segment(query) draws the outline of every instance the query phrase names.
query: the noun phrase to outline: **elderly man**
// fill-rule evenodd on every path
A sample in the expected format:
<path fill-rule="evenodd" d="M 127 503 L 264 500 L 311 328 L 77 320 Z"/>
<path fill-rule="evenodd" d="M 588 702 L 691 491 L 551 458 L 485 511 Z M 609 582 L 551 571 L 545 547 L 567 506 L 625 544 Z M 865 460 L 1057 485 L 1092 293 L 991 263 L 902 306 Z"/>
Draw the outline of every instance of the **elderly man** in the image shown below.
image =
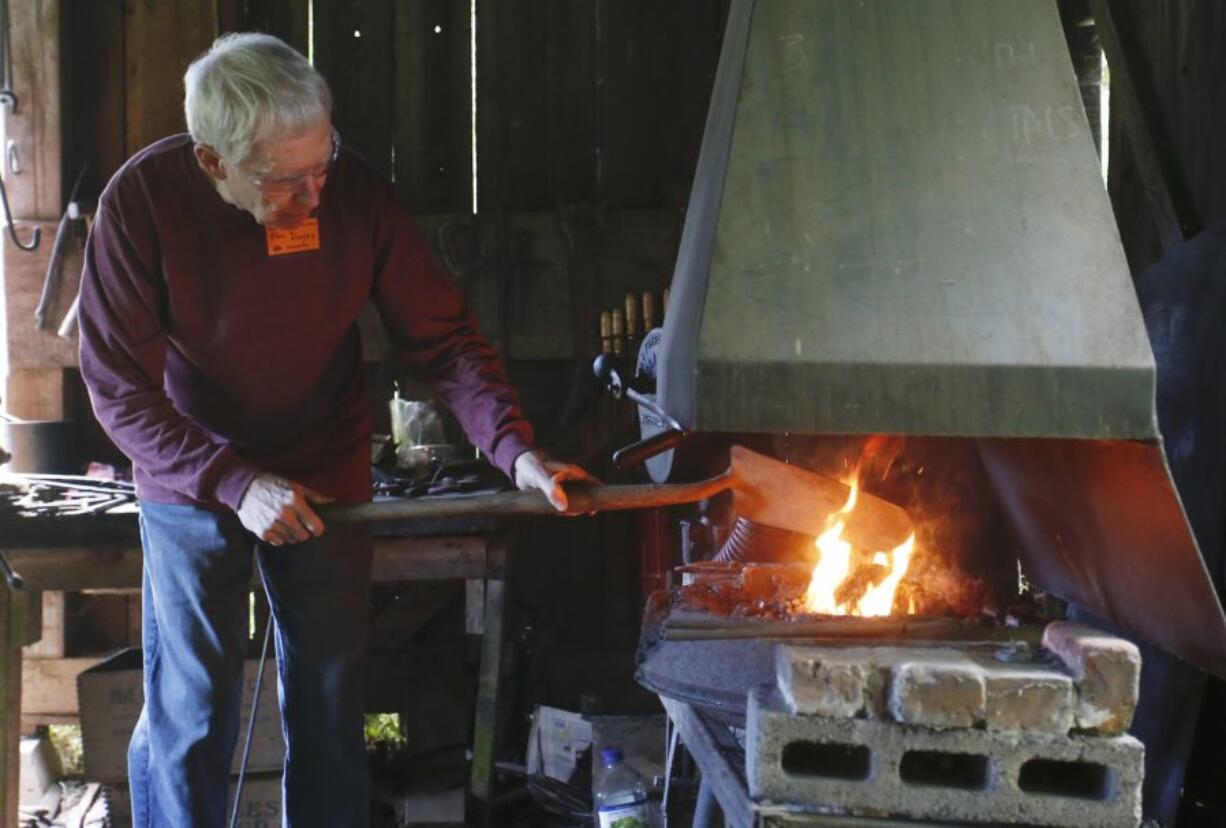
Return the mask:
<path fill-rule="evenodd" d="M 475 443 L 523 489 L 542 489 L 560 511 L 567 507 L 560 481 L 588 477 L 580 468 L 551 461 L 532 448 L 532 432 L 493 352 L 385 180 L 343 147 L 332 123 L 328 85 L 300 54 L 273 37 L 243 33 L 221 37 L 185 73 L 187 134 L 166 138 L 136 153 L 111 180 L 101 197 L 88 246 L 81 293 L 81 367 L 97 416 L 115 442 L 132 460 L 142 508 L 145 706 L 129 750 L 134 825 L 183 828 L 224 824 L 231 755 L 235 747 L 253 551 L 272 607 L 287 753 L 284 777 L 286 825 L 339 827 L 369 825 L 359 664 L 365 641 L 371 554 L 368 535 L 354 526 L 325 526 L 315 506 L 370 498 L 369 419 L 356 318 L 368 300 L 376 305 L 390 336 L 429 379 Z"/>

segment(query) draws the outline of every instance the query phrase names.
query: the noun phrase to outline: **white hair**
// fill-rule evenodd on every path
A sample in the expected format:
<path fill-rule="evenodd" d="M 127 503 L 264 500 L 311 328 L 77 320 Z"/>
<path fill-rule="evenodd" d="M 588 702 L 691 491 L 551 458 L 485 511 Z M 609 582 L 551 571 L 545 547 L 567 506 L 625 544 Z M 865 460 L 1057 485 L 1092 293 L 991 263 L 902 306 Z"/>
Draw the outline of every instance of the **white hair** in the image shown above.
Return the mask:
<path fill-rule="evenodd" d="M 188 68 L 184 76 L 185 95 L 184 108 L 189 133 L 197 144 L 207 145 L 232 163 L 242 163 L 252 156 L 262 141 L 296 134 L 331 114 L 332 96 L 326 81 L 299 52 L 278 38 L 262 33 L 230 33 L 217 38 L 208 52 L 197 58 Z"/>

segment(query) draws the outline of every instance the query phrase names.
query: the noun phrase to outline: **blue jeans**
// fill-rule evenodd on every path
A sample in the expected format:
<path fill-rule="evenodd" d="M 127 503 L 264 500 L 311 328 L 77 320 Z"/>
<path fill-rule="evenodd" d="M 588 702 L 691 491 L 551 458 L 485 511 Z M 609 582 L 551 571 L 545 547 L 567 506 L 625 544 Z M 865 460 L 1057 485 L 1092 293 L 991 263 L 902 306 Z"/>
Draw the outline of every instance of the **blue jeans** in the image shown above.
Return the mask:
<path fill-rule="evenodd" d="M 322 538 L 277 548 L 262 544 L 243 527 L 233 512 L 215 512 L 188 506 L 142 502 L 141 529 L 144 552 L 143 617 L 145 705 L 128 750 L 134 828 L 221 828 L 226 825 L 231 761 L 237 740 L 243 663 L 247 646 L 248 602 L 253 556 L 258 558 L 275 624 L 278 690 L 287 750 L 283 776 L 284 827 L 368 828 L 369 822 L 369 777 L 364 743 L 361 662 L 368 626 L 371 546 L 365 526 L 330 524 Z"/>

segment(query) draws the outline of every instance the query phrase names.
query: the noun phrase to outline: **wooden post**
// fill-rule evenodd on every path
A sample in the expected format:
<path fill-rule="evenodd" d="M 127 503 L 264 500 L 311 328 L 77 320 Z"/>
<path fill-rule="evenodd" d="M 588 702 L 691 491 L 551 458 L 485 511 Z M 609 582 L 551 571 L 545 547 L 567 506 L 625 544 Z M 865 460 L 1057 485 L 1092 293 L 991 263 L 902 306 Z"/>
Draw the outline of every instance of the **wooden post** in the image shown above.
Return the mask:
<path fill-rule="evenodd" d="M 13 171 L 6 153 L 4 173 L 11 208 L 17 219 L 58 219 L 62 209 L 61 157 L 60 64 L 59 38 L 60 0 L 27 0 L 10 4 L 13 88 L 18 101 L 16 111 L 10 109 L 6 115 L 6 139 L 14 144 L 19 172 Z M 45 237 L 48 247 L 52 240 Z"/>
<path fill-rule="evenodd" d="M 28 594 L 23 591 L 13 591 L 0 586 L 0 692 L 0 710 L 4 711 L 0 719 L 0 777 L 4 783 L 0 790 L 0 813 L 3 827 L 10 828 L 18 826 L 17 811 L 19 796 L 19 759 L 22 665 L 21 650 L 26 641 L 27 632 Z"/>
<path fill-rule="evenodd" d="M 39 637 L 27 646 L 24 652 L 24 659 L 63 659 L 66 653 L 65 646 L 65 611 L 66 607 L 65 592 L 56 590 L 41 592 L 41 628 Z"/>
<path fill-rule="evenodd" d="M 490 825 L 494 791 L 494 763 L 498 747 L 500 718 L 498 714 L 505 629 L 506 588 L 505 577 L 505 563 L 510 537 L 504 534 L 494 538 L 487 548 L 485 563 L 484 620 L 474 724 L 473 749 L 468 800 L 470 808 L 466 813 L 466 823 Z"/>
<path fill-rule="evenodd" d="M 31 273 L 45 272 L 55 226 L 63 208 L 61 171 L 62 153 L 60 95 L 60 0 L 30 0 L 10 5 L 10 42 L 12 46 L 12 86 L 18 102 L 6 114 L 6 137 L 11 145 L 0 159 L 17 236 L 25 243 L 31 237 L 32 223 L 41 228 L 42 240 L 35 254 L 17 249 L 6 233 L 3 248 L 4 287 L 0 291 L 0 309 L 7 329 L 6 360 L 0 367 L 0 379 L 9 412 L 30 419 L 57 419 L 63 416 L 61 359 L 40 360 L 21 350 L 34 332 L 32 309 L 27 318 L 17 318 L 9 300 L 10 288 L 20 285 L 19 295 L 28 296 Z M 0 589 L 0 823 L 5 828 L 17 825 L 22 663 L 22 649 L 27 642 L 32 611 L 38 619 L 42 605 L 32 606 L 30 592 Z M 35 354 L 50 343 L 42 339 L 33 346 Z"/>
<path fill-rule="evenodd" d="M 6 113 L 6 137 L 9 144 L 1 160 L 16 236 L 27 244 L 36 228 L 42 233 L 39 248 L 32 252 L 17 249 L 5 231 L 3 245 L 3 288 L 0 312 L 5 314 L 8 359 L 0 369 L 4 381 L 0 391 L 9 412 L 25 419 L 57 419 L 63 416 L 61 366 L 75 364 L 75 344 L 56 339 L 54 330 L 35 332 L 32 313 L 42 289 L 57 222 L 62 210 L 60 72 L 60 0 L 32 0 L 10 5 L 13 83 L 17 106 Z M 67 305 L 60 301 L 48 316 L 56 325 Z M 76 281 L 63 284 L 60 299 L 71 300 Z M 66 263 L 65 274 L 73 274 L 72 263 Z"/>

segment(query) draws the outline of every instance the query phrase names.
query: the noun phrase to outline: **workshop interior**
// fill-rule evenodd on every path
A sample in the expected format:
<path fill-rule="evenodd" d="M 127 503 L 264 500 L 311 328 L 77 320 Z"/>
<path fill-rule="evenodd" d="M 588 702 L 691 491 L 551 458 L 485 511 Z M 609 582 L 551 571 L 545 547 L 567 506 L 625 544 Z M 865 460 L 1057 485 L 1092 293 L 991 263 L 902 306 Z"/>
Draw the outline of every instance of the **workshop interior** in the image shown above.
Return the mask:
<path fill-rule="evenodd" d="M 127 210 L 133 171 L 163 139 L 185 133 L 185 71 L 231 32 L 275 35 L 327 81 L 331 158 L 305 175 L 210 182 L 233 208 L 240 188 L 325 205 L 288 231 L 243 215 L 287 304 L 242 310 L 253 323 L 351 358 L 360 436 L 358 476 L 371 487 L 335 505 L 307 496 L 330 533 L 359 532 L 371 553 L 355 661 L 366 758 L 360 773 L 310 782 L 324 801 L 364 800 L 355 811 L 376 828 L 447 825 L 750 828 L 945 826 L 1217 828 L 1226 824 L 1226 431 L 1226 56 L 1226 5 L 1206 0 L 361 0 L 0 0 L 0 576 L 0 826 L 129 826 L 152 806 L 134 800 L 130 744 L 157 724 L 146 701 L 155 650 L 150 453 L 132 458 L 120 420 L 95 414 L 110 388 L 97 349 L 142 351 L 151 319 L 175 369 L 242 376 L 194 349 L 232 334 L 188 329 L 236 291 L 175 290 L 168 239 L 143 239 Z M 271 537 L 252 532 L 255 564 L 234 621 L 243 627 L 222 743 L 235 749 L 204 826 L 307 826 L 286 748 L 301 713 L 288 660 L 293 612 L 266 571 Z M 362 228 L 364 201 L 338 219 L 327 186 L 351 193 L 355 164 L 397 205 L 389 241 L 378 224 L 372 296 L 335 343 L 293 317 L 316 277 L 293 281 L 295 260 L 325 252 L 348 275 L 369 252 L 327 252 L 336 221 Z M 223 382 L 164 394 L 161 355 L 143 364 L 152 407 L 230 412 L 192 425 L 235 457 L 256 450 L 225 430 L 248 416 Z M 594 477 L 562 480 L 563 512 L 520 471 L 519 457 L 472 436 L 521 423 L 528 452 Z M 148 226 L 202 240 L 202 274 L 230 255 L 228 228 L 168 203 Z M 383 296 L 383 249 L 422 249 L 403 265 L 446 280 L 446 300 Z M 483 368 L 456 368 L 439 341 L 470 317 Z M 289 441 L 315 413 L 272 406 L 255 414 Z M 139 320 L 105 294 L 107 281 L 148 284 Z M 252 530 L 219 484 L 215 500 L 181 496 Z M 183 153 L 212 175 L 194 126 Z M 498 423 L 477 419 L 513 387 Z M 292 444 L 272 472 L 296 469 Z M 189 438 L 166 429 L 156 451 Z"/>

